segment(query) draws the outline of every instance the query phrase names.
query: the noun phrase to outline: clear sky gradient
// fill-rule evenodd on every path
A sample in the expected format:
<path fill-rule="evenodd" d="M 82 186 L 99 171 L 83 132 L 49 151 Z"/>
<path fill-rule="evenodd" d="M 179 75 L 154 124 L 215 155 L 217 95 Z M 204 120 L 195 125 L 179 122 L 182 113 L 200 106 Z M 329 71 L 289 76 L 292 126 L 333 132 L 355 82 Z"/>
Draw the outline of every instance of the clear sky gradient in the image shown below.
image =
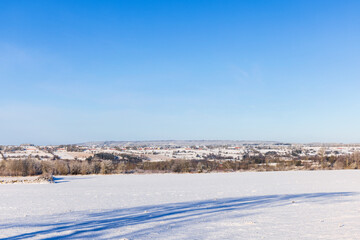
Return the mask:
<path fill-rule="evenodd" d="M 18 144 L 22 143 L 49 144 L 74 143 L 97 140 L 219 139 L 240 140 L 274 140 L 288 142 L 360 142 L 360 1 L 257 1 L 253 0 L 245 1 L 149 1 L 31 1 L 1 0 L 0 8 L 0 144 Z"/>

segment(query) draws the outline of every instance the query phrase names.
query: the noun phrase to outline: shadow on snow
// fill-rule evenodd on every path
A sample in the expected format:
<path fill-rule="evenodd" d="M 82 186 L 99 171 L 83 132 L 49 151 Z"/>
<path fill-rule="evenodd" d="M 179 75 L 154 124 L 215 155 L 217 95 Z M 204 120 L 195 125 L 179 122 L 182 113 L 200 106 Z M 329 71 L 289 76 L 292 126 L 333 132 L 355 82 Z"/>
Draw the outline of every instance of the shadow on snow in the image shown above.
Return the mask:
<path fill-rule="evenodd" d="M 85 177 L 80 175 L 78 176 L 72 177 L 68 176 L 62 177 L 64 176 L 53 176 L 54 183 L 67 183 L 71 181 L 83 180 L 87 179 L 91 179 L 93 177 Z M 79 177 L 80 176 L 82 177 Z"/>
<path fill-rule="evenodd" d="M 176 228 L 182 228 L 189 224 L 203 222 L 209 222 L 216 219 L 222 213 L 233 213 L 240 214 L 235 217 L 243 217 L 251 214 L 243 212 L 247 210 L 266 208 L 289 205 L 296 201 L 296 203 L 313 202 L 325 202 L 332 203 L 335 201 L 344 201 L 342 197 L 351 196 L 357 194 L 352 192 L 332 192 L 328 193 L 312 193 L 285 195 L 271 195 L 234 198 L 215 199 L 209 200 L 166 204 L 119 209 L 93 213 L 85 212 L 75 212 L 53 215 L 44 217 L 38 222 L 21 222 L 6 224 L 1 224 L 0 229 L 18 228 L 22 228 L 28 232 L 1 239 L 26 239 L 35 237 L 42 239 L 67 239 L 90 238 L 103 238 L 110 239 L 105 235 L 113 230 L 119 233 L 114 239 L 125 238 L 137 238 L 146 237 L 149 233 L 161 232 Z M 137 226 L 139 230 L 129 231 L 128 227 L 140 225 L 143 224 L 149 224 L 152 226 Z M 26 228 L 44 228 L 43 230 L 27 231 Z"/>

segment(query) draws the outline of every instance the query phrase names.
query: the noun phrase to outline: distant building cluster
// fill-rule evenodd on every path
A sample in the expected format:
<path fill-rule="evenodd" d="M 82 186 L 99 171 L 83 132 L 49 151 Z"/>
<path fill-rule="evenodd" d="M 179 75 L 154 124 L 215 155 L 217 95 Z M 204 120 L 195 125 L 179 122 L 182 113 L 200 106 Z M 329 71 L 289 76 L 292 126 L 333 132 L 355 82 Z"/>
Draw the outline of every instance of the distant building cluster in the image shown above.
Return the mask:
<path fill-rule="evenodd" d="M 130 155 L 140 157 L 146 161 L 153 162 L 176 160 L 194 160 L 227 161 L 240 161 L 246 158 L 256 157 L 271 158 L 279 158 L 283 160 L 306 159 L 306 157 L 322 156 L 325 157 L 350 155 L 360 151 L 360 145 L 356 144 L 352 145 L 346 144 L 288 144 L 269 142 L 249 143 L 243 142 L 236 144 L 227 144 L 210 142 L 210 144 L 203 140 L 203 144 L 191 145 L 185 142 L 165 144 L 167 142 L 161 142 L 161 144 L 142 142 L 138 142 L 135 144 L 124 143 L 118 144 L 114 143 L 110 144 L 103 143 L 70 145 L 44 146 L 37 146 L 30 144 L 25 144 L 18 146 L 0 146 L 0 160 L 23 159 L 35 158 L 39 160 L 80 160 L 84 161 L 93 157 L 97 154 L 106 153 L 120 157 L 124 155 Z"/>

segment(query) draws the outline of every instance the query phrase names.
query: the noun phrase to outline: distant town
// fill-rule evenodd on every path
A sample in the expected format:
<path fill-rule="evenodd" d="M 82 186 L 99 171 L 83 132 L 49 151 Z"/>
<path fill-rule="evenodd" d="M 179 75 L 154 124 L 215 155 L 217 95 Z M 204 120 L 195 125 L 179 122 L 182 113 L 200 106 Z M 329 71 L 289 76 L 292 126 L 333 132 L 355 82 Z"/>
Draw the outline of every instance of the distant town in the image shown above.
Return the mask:
<path fill-rule="evenodd" d="M 84 161 L 93 158 L 96 154 L 107 153 L 119 158 L 123 155 L 131 155 L 139 157 L 144 161 L 154 162 L 176 160 L 201 160 L 224 161 L 240 161 L 248 157 L 278 158 L 285 161 L 300 160 L 309 157 L 321 156 L 330 157 L 345 156 L 360 152 L 360 144 L 326 144 L 322 143 L 302 144 L 297 144 L 270 142 L 251 142 L 229 141 L 169 141 L 145 142 L 106 142 L 60 145 L 38 146 L 32 144 L 23 144 L 16 146 L 12 145 L 4 146 L 0 146 L 0 160 L 16 160 L 33 158 L 44 161 L 49 160 L 79 160 Z"/>
<path fill-rule="evenodd" d="M 114 141 L 102 142 L 93 142 L 78 144 L 46 146 L 37 146 L 33 144 L 24 144 L 16 146 L 0 146 L 0 171 L 2 175 L 37 175 L 45 173 L 56 174 L 96 174 L 158 172 L 200 172 L 223 171 L 262 171 L 293 170 L 344 169 L 348 168 L 358 169 L 360 160 L 360 144 L 325 144 L 319 143 L 299 144 L 272 142 L 222 141 L 207 141 L 149 141 L 119 142 Z"/>

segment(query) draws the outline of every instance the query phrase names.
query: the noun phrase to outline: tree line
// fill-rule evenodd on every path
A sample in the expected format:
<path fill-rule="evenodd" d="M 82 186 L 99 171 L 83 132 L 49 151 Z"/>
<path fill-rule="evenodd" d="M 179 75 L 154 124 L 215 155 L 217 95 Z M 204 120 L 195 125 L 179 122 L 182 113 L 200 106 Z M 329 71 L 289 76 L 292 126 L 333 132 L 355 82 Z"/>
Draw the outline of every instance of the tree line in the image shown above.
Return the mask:
<path fill-rule="evenodd" d="M 350 155 L 332 156 L 326 156 L 322 154 L 312 157 L 303 157 L 291 160 L 283 160 L 282 158 L 269 155 L 251 156 L 247 155 L 241 160 L 224 160 L 220 159 L 202 160 L 176 160 L 156 162 L 150 162 L 145 158 L 133 155 L 122 155 L 121 157 L 106 153 L 100 153 L 83 161 L 77 160 L 62 160 L 58 159 L 52 160 L 41 160 L 33 158 L 14 160 L 4 160 L 0 161 L 0 176 L 29 176 L 46 174 L 57 175 L 117 174 L 124 173 L 188 173 L 211 172 L 252 171 L 274 171 L 297 170 L 341 169 L 358 169 L 360 166 L 360 153 L 355 153 Z"/>

